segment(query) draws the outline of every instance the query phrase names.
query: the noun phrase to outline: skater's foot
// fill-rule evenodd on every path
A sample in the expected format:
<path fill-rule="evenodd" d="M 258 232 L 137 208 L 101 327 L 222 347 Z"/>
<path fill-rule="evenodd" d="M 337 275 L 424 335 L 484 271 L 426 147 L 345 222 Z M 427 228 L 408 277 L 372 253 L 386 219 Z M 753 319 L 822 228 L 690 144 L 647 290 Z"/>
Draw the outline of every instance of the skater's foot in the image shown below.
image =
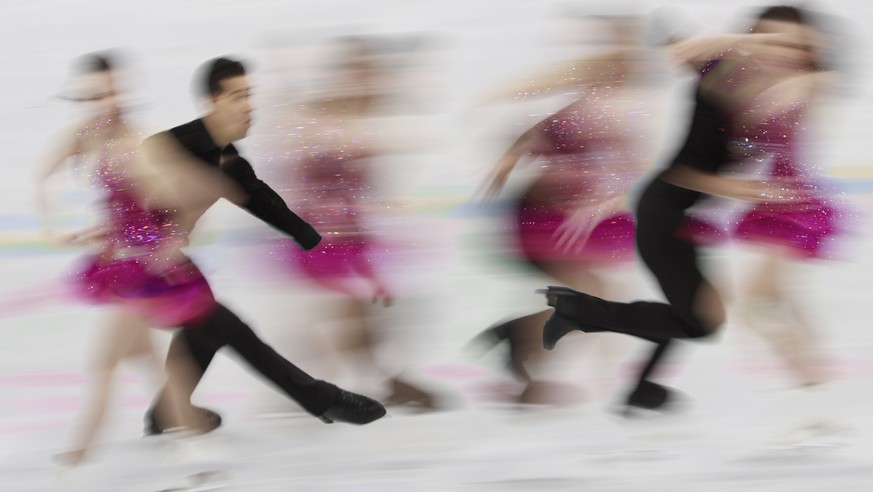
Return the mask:
<path fill-rule="evenodd" d="M 517 379 L 528 384 L 531 379 L 526 367 L 526 362 L 531 354 L 535 352 L 540 342 L 524 332 L 526 328 L 532 328 L 521 321 L 530 317 L 512 319 L 492 326 L 482 332 L 467 344 L 468 351 L 475 347 L 479 349 L 481 355 L 497 346 L 506 344 L 507 348 L 505 362 L 507 370 Z"/>
<path fill-rule="evenodd" d="M 386 415 L 386 410 L 382 404 L 368 397 L 340 389 L 337 399 L 331 407 L 318 417 L 325 423 L 343 422 L 361 425 L 370 423 L 381 418 Z"/>
<path fill-rule="evenodd" d="M 567 302 L 580 293 L 567 288 L 550 286 L 546 289 L 536 291 L 545 295 L 549 306 L 555 308 L 555 311 L 544 325 L 542 337 L 543 348 L 547 350 L 553 350 L 559 340 L 569 333 L 576 330 L 581 330 L 580 325 L 563 315 L 560 306 L 562 302 Z"/>
<path fill-rule="evenodd" d="M 633 417 L 638 409 L 651 410 L 662 412 L 669 411 L 673 406 L 675 398 L 674 392 L 666 387 L 646 380 L 640 382 L 636 388 L 629 394 L 625 402 L 625 408 L 623 413 L 625 417 Z"/>
<path fill-rule="evenodd" d="M 200 433 L 207 433 L 219 428 L 222 424 L 222 418 L 217 412 L 204 408 L 191 406 L 201 424 L 201 428 L 195 430 Z M 154 407 L 145 415 L 145 427 L 144 431 L 147 436 L 159 435 L 172 430 L 179 430 L 164 426 L 157 416 Z"/>
<path fill-rule="evenodd" d="M 81 449 L 58 454 L 53 457 L 55 462 L 61 465 L 69 467 L 74 467 L 79 465 L 86 459 L 86 451 Z"/>
<path fill-rule="evenodd" d="M 579 329 L 577 324 L 561 316 L 556 310 L 544 325 L 543 330 L 543 348 L 547 350 L 553 350 L 560 339 L 571 332 Z"/>

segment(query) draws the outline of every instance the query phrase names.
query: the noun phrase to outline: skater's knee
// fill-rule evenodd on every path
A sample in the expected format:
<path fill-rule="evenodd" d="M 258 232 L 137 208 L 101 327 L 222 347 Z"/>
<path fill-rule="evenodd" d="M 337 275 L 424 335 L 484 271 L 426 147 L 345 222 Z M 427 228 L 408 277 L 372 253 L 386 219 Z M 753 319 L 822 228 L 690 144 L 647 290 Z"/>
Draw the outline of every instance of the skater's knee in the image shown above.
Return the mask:
<path fill-rule="evenodd" d="M 710 284 L 703 282 L 699 287 L 694 298 L 694 302 L 691 306 L 692 315 L 696 320 L 702 331 L 708 335 L 715 333 L 726 322 L 726 312 L 724 304 L 716 290 Z"/>
<path fill-rule="evenodd" d="M 87 365 L 87 371 L 93 379 L 110 379 L 113 375 L 120 362 L 118 357 L 110 355 L 96 357 L 89 361 Z"/>
<path fill-rule="evenodd" d="M 718 328 L 708 327 L 699 327 L 690 333 L 690 338 L 695 339 L 702 339 L 713 336 L 718 332 Z"/>
<path fill-rule="evenodd" d="M 717 316 L 719 317 L 700 318 L 696 318 L 692 324 L 690 331 L 691 338 L 706 338 L 715 335 L 722 327 L 725 321 L 725 316 Z"/>

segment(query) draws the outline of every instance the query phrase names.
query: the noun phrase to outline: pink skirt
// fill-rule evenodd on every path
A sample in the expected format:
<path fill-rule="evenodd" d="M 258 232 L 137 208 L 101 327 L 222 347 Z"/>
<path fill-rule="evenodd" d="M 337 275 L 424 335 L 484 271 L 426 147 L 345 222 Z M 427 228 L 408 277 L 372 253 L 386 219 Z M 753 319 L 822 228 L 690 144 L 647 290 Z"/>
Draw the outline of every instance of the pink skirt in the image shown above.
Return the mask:
<path fill-rule="evenodd" d="M 376 279 L 377 264 L 381 258 L 377 257 L 373 237 L 365 234 L 353 235 L 325 235 L 317 247 L 308 251 L 301 249 L 297 243 L 289 239 L 282 239 L 273 250 L 277 252 L 276 258 L 291 273 L 301 274 L 319 285 L 337 293 L 353 297 L 372 296 L 371 289 L 365 285 Z"/>
<path fill-rule="evenodd" d="M 89 257 L 83 266 L 74 273 L 74 286 L 77 296 L 89 302 L 100 304 L 118 304 L 142 316 L 155 327 L 175 327 L 187 324 L 195 324 L 209 315 L 216 305 L 214 296 L 205 278 L 196 266 L 190 261 L 178 265 L 163 275 L 157 275 L 148 271 L 139 258 L 119 259 L 100 264 L 95 257 Z"/>
<path fill-rule="evenodd" d="M 621 212 L 598 223 L 588 236 L 577 240 L 585 242 L 580 248 L 558 246 L 557 230 L 568 218 L 564 212 L 524 201 L 521 205 L 516 216 L 517 239 L 524 256 L 531 260 L 540 261 L 575 261 L 622 262 L 634 260 L 635 254 L 635 221 L 630 211 Z"/>
<path fill-rule="evenodd" d="M 843 228 L 841 222 L 843 215 L 840 211 L 823 200 L 815 199 L 801 204 L 791 203 L 780 204 L 776 203 L 765 203 L 757 205 L 739 221 L 735 233 L 737 238 L 747 242 L 779 245 L 789 247 L 802 257 L 815 258 L 827 257 L 829 246 L 835 237 Z"/>

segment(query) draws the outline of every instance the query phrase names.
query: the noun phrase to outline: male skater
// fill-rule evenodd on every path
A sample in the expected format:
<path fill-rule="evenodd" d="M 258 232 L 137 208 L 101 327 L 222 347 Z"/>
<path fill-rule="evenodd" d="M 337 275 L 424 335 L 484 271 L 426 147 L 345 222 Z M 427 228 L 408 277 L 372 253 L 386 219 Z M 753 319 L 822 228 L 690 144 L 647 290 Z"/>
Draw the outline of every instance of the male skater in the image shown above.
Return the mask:
<path fill-rule="evenodd" d="M 253 215 L 282 232 L 291 236 L 306 250 L 315 248 L 322 238 L 312 227 L 290 210 L 278 194 L 256 176 L 251 166 L 238 152 L 233 143 L 245 137 L 252 123 L 251 89 L 244 66 L 240 62 L 224 58 L 218 58 L 204 63 L 195 82 L 197 90 L 208 99 L 209 112 L 201 118 L 150 137 L 144 144 L 147 157 L 163 166 L 174 160 L 196 159 L 202 164 L 218 168 L 248 195 L 242 206 Z M 225 345 L 230 346 L 258 372 L 277 386 L 306 410 L 328 424 L 337 421 L 365 424 L 381 418 L 386 412 L 381 404 L 369 398 L 343 390 L 330 383 L 315 379 L 288 361 L 258 338 L 250 328 L 225 306 L 219 304 L 209 317 L 195 326 L 186 326 L 175 335 L 170 347 L 170 353 L 189 352 L 195 366 L 193 381 L 184 396 L 189 399 L 216 352 Z M 164 389 L 146 415 L 146 434 L 160 434 L 166 430 L 162 413 L 166 407 L 163 402 Z M 212 430 L 221 425 L 221 416 L 210 410 L 198 408 L 198 412 L 208 422 L 207 429 Z M 208 206 L 197 216 L 188 219 L 196 221 Z"/>

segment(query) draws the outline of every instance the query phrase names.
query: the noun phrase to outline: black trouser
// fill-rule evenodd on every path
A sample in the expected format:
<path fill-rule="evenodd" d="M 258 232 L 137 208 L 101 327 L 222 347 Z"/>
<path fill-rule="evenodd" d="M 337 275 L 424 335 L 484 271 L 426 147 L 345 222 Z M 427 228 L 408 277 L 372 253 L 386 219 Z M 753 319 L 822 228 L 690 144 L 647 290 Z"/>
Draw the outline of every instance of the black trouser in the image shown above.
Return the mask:
<path fill-rule="evenodd" d="M 654 333 L 663 332 L 664 338 L 652 337 L 658 344 L 638 377 L 640 381 L 648 379 L 666 354 L 674 338 L 698 337 L 705 336 L 715 331 L 718 327 L 699 319 L 695 311 L 696 296 L 700 288 L 708 284 L 699 267 L 697 251 L 693 244 L 677 235 L 686 218 L 685 211 L 699 199 L 699 193 L 674 186 L 664 182 L 658 177 L 644 191 L 637 205 L 637 227 L 636 240 L 640 257 L 655 277 L 666 297 L 675 320 L 659 318 L 658 323 L 667 323 L 661 326 L 653 326 Z"/>
<path fill-rule="evenodd" d="M 697 294 L 702 287 L 708 284 L 700 270 L 697 249 L 691 241 L 681 238 L 678 234 L 686 219 L 685 210 L 696 202 L 701 194 L 668 184 L 657 178 L 644 190 L 637 207 L 637 224 L 636 239 L 639 255 L 658 282 L 669 304 L 668 317 L 656 317 L 659 326 L 653 326 L 654 334 L 663 333 L 664 338 L 694 338 L 707 335 L 718 329 L 697 316 Z"/>
<path fill-rule="evenodd" d="M 227 345 L 235 351 L 250 365 L 264 377 L 273 383 L 310 413 L 317 416 L 322 414 L 336 401 L 339 391 L 337 387 L 329 383 L 315 379 L 287 360 L 266 344 L 238 317 L 222 304 L 217 304 L 214 310 L 205 321 L 201 321 L 195 325 L 186 326 L 175 334 L 169 349 L 168 362 L 176 357 L 190 357 L 194 361 L 195 379 L 192 385 L 186 389 L 187 394 L 182 395 L 182 400 L 187 401 L 218 350 Z M 162 390 L 154 407 L 160 408 L 164 399 Z"/>
<path fill-rule="evenodd" d="M 644 191 L 638 205 L 636 239 L 640 257 L 656 278 L 667 298 L 667 302 L 638 301 L 629 303 L 613 302 L 585 294 L 575 295 L 575 302 L 562 305 L 560 310 L 564 316 L 573 319 L 582 326 L 584 331 L 608 331 L 626 334 L 656 342 L 677 338 L 695 338 L 708 335 L 716 329 L 697 315 L 697 293 L 705 282 L 698 265 L 697 251 L 693 244 L 676 235 L 685 220 L 685 210 L 695 202 L 700 194 L 676 187 L 656 179 Z"/>
<path fill-rule="evenodd" d="M 679 338 L 699 338 L 713 333 L 720 323 L 717 316 L 703 318 L 698 315 L 700 308 L 698 294 L 702 287 L 709 287 L 699 268 L 696 248 L 691 242 L 677 235 L 685 220 L 685 210 L 698 200 L 700 193 L 676 187 L 656 178 L 643 192 L 637 208 L 637 245 L 640 256 L 660 284 L 668 302 L 639 301 L 628 303 L 613 302 L 585 294 L 579 294 L 574 297 L 576 302 L 560 305 L 561 314 L 578 322 L 585 331 L 608 331 L 626 334 L 655 342 L 658 346 L 641 374 L 641 379 L 646 379 L 666 353 L 671 340 Z"/>

